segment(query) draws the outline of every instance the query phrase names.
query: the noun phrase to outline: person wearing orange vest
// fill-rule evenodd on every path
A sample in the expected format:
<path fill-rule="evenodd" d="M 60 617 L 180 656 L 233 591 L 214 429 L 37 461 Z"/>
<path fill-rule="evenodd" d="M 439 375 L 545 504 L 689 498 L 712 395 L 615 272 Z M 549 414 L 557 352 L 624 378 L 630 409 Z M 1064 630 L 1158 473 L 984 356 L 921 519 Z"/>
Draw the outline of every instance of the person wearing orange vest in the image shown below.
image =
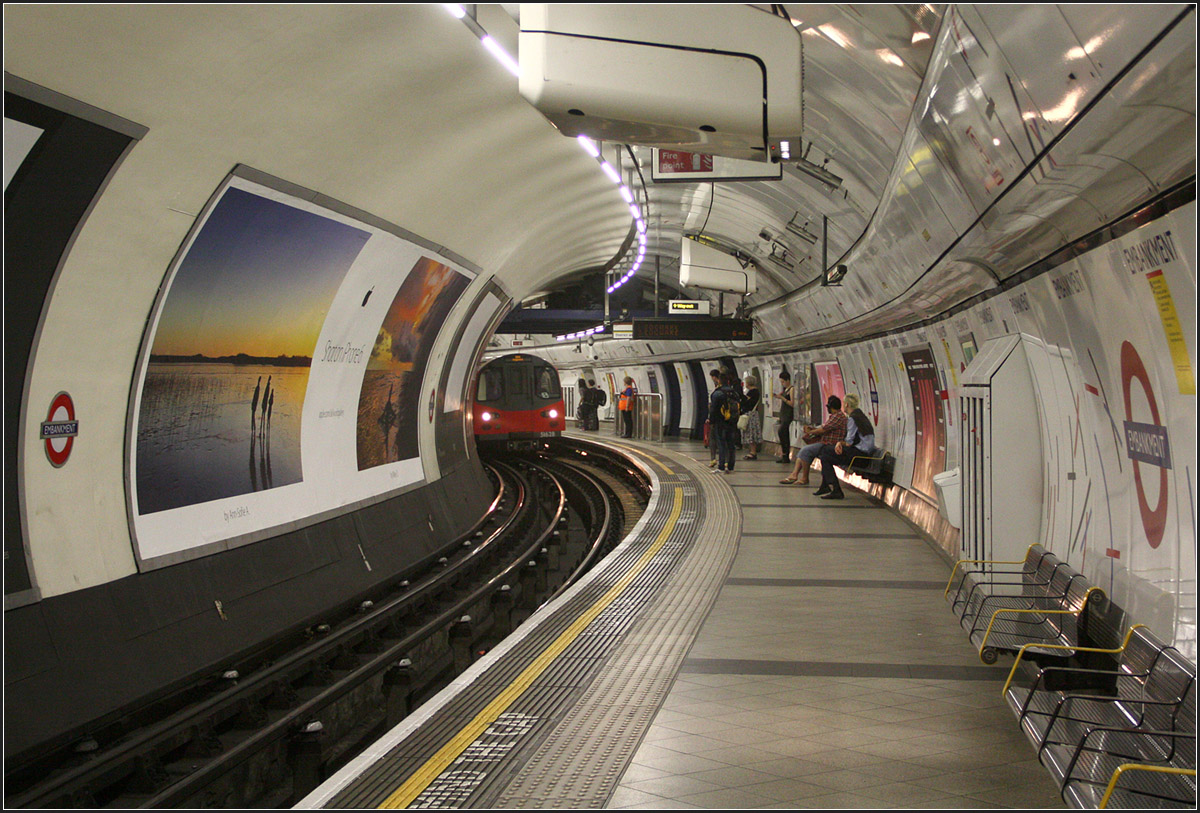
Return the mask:
<path fill-rule="evenodd" d="M 623 425 L 620 437 L 633 438 L 633 418 L 634 400 L 637 394 L 632 377 L 626 376 L 624 380 L 625 388 L 620 394 L 618 402 L 618 409 L 621 413 Z"/>

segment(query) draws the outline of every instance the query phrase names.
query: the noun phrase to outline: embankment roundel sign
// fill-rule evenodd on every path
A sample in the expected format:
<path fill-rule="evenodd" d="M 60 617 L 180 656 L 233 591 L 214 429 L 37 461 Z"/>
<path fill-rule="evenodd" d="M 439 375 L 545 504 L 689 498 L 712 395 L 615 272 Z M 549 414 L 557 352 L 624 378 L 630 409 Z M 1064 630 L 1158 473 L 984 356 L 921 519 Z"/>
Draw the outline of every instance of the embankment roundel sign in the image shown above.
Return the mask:
<path fill-rule="evenodd" d="M 47 457 L 53 466 L 60 467 L 66 463 L 70 455 L 78 428 L 73 401 L 67 392 L 60 392 L 52 400 L 46 421 L 41 423 L 40 437 L 44 444 Z"/>

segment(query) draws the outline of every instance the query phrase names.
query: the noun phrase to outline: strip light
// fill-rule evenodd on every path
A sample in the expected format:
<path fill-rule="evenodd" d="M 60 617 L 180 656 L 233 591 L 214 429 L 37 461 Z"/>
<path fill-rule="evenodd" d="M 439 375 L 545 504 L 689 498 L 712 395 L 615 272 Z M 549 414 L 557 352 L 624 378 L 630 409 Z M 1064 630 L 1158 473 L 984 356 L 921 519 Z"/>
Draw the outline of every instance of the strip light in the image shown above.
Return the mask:
<path fill-rule="evenodd" d="M 581 331 L 569 334 L 559 335 L 555 337 L 555 341 L 559 342 L 585 338 L 604 332 L 606 327 L 603 323 L 594 327 Z"/>
<path fill-rule="evenodd" d="M 646 225 L 641 208 L 636 204 L 633 192 L 622 181 L 619 171 L 603 158 L 599 145 L 588 137 L 581 135 L 576 138 L 582 148 L 599 163 L 602 171 L 618 187 L 622 198 L 629 207 L 638 234 L 639 248 L 636 258 L 629 269 L 618 281 L 608 288 L 609 294 L 633 277 L 644 259 L 646 247 Z M 460 20 L 476 35 L 487 50 L 513 75 L 519 77 L 520 73 L 519 63 L 504 50 L 479 24 L 461 4 L 441 4 L 451 15 Z M 603 331 L 604 325 L 583 332 L 556 337 L 557 341 L 590 336 Z M 624 257 L 617 262 L 623 262 Z"/>

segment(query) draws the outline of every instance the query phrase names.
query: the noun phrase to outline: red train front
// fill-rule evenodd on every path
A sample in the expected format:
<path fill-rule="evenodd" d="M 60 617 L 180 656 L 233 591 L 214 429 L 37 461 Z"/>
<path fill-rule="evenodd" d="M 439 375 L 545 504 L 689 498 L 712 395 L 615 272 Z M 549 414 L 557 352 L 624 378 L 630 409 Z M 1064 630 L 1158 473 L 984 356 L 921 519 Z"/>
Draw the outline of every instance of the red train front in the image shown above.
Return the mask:
<path fill-rule="evenodd" d="M 544 360 L 527 354 L 512 354 L 495 359 L 480 368 L 473 408 L 474 431 L 478 443 L 505 443 L 509 448 L 533 444 L 541 439 L 560 436 L 565 424 L 565 409 L 558 374 L 555 368 Z"/>

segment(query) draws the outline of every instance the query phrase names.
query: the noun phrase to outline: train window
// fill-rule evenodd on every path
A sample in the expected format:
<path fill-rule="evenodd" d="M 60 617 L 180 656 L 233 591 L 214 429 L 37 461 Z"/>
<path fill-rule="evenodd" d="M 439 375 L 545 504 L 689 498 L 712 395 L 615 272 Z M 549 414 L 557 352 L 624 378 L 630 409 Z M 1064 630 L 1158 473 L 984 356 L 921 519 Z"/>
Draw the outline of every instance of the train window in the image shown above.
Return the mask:
<path fill-rule="evenodd" d="M 480 373 L 477 388 L 477 400 L 483 402 L 494 401 L 504 397 L 504 380 L 503 371 L 494 367 L 484 368 Z"/>
<path fill-rule="evenodd" d="M 554 368 L 549 366 L 538 367 L 536 375 L 537 393 L 540 399 L 558 399 L 561 395 L 560 385 L 557 374 Z"/>

